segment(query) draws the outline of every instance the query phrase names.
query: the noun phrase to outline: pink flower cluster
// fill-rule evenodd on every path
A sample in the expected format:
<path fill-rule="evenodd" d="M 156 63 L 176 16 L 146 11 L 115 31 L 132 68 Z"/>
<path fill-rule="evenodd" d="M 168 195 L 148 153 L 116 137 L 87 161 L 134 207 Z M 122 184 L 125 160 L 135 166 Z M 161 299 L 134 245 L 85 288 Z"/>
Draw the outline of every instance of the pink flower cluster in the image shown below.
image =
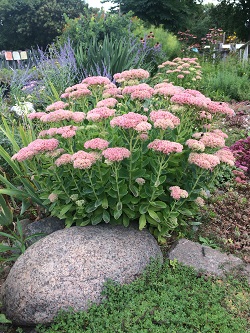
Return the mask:
<path fill-rule="evenodd" d="M 64 138 L 70 138 L 74 136 L 75 136 L 77 128 L 79 127 L 75 126 L 65 126 L 63 127 L 55 128 L 51 128 L 47 130 L 44 130 L 39 133 L 39 137 L 43 137 L 47 135 L 52 136 L 59 134 L 60 135 Z"/>
<path fill-rule="evenodd" d="M 109 98 L 102 100 L 97 103 L 96 106 L 97 108 L 102 107 L 106 107 L 111 108 L 115 107 L 115 105 L 119 102 L 114 98 Z"/>
<path fill-rule="evenodd" d="M 96 162 L 98 158 L 96 154 L 83 151 L 78 151 L 72 155 L 71 159 L 73 163 L 73 167 L 76 169 L 88 169 Z"/>
<path fill-rule="evenodd" d="M 56 139 L 52 138 L 53 139 L 37 139 L 32 142 L 26 147 L 20 149 L 18 153 L 17 153 L 12 156 L 12 160 L 16 160 L 19 162 L 29 159 L 38 154 L 46 151 L 50 151 L 54 150 L 58 147 L 59 143 L 60 142 Z"/>
<path fill-rule="evenodd" d="M 224 114 L 230 117 L 234 116 L 235 114 L 234 110 L 230 108 L 228 104 L 223 102 L 219 102 L 211 101 L 207 103 L 206 108 L 210 113 L 214 114 L 218 113 L 219 114 Z"/>
<path fill-rule="evenodd" d="M 87 119 L 95 122 L 96 121 L 100 121 L 104 119 L 108 118 L 114 115 L 115 113 L 115 109 L 111 109 L 107 107 L 98 107 L 93 109 L 88 112 L 86 117 Z"/>
<path fill-rule="evenodd" d="M 87 84 L 88 86 L 95 85 L 103 85 L 103 86 L 111 83 L 111 82 L 107 77 L 99 76 L 93 76 L 85 78 L 82 82 L 83 83 Z"/>
<path fill-rule="evenodd" d="M 204 133 L 204 134 L 200 139 L 199 141 L 203 143 L 206 146 L 204 147 L 217 148 L 215 147 L 221 148 L 225 146 L 225 139 L 219 135 L 215 135 L 217 134 L 213 132 L 206 132 L 208 133 Z"/>
<path fill-rule="evenodd" d="M 55 161 L 55 165 L 58 167 L 62 165 L 68 164 L 72 163 L 72 156 L 71 154 L 67 154 L 67 153 L 62 155 Z"/>
<path fill-rule="evenodd" d="M 114 79 L 119 83 L 131 80 L 141 80 L 149 78 L 150 75 L 148 71 L 141 69 L 130 69 L 132 70 L 128 70 L 121 72 L 123 73 L 118 73 L 114 74 Z"/>
<path fill-rule="evenodd" d="M 69 106 L 69 104 L 62 101 L 58 101 L 51 104 L 52 105 L 47 106 L 46 111 L 51 111 L 55 110 L 67 108 L 65 107 Z"/>
<path fill-rule="evenodd" d="M 72 120 L 76 122 L 80 122 L 84 119 L 86 115 L 82 112 L 71 112 L 73 111 L 59 109 L 48 114 L 41 116 L 40 120 L 43 122 L 59 122 L 65 120 Z"/>
<path fill-rule="evenodd" d="M 205 150 L 205 145 L 201 142 L 197 140 L 193 139 L 189 139 L 186 141 L 186 145 L 191 149 L 197 151 L 201 151 L 201 152 Z"/>
<path fill-rule="evenodd" d="M 103 150 L 107 148 L 109 144 L 110 143 L 106 140 L 99 138 L 94 138 L 94 139 L 86 141 L 84 144 L 84 148 L 87 149 L 94 149 Z"/>
<path fill-rule="evenodd" d="M 180 123 L 180 119 L 171 113 L 167 111 L 163 110 L 160 110 L 156 111 L 152 111 L 150 114 L 150 120 L 154 123 L 154 127 L 163 129 L 167 129 L 168 127 L 172 129 L 179 125 Z"/>
<path fill-rule="evenodd" d="M 178 186 L 173 186 L 169 188 L 171 192 L 170 196 L 171 195 L 175 200 L 180 200 L 182 198 L 186 198 L 188 197 L 188 193 L 187 191 L 182 189 Z"/>
<path fill-rule="evenodd" d="M 216 156 L 211 154 L 201 153 L 202 154 L 194 153 L 190 153 L 188 160 L 189 163 L 194 164 L 198 166 L 203 169 L 212 170 L 214 169 L 214 167 L 221 163 L 219 157 Z"/>
<path fill-rule="evenodd" d="M 41 119 L 42 116 L 47 115 L 45 112 L 38 112 L 34 113 L 31 113 L 27 115 L 27 118 L 31 120 L 36 119 Z"/>
<path fill-rule="evenodd" d="M 108 86 L 104 86 L 105 91 L 104 89 L 103 94 L 103 98 L 111 98 L 109 97 L 118 98 L 123 98 L 122 94 L 122 90 L 121 88 L 117 88 L 114 84 L 114 87 L 110 87 L 108 84 Z"/>
<path fill-rule="evenodd" d="M 225 148 L 218 150 L 215 154 L 220 160 L 220 161 L 225 163 L 231 166 L 234 166 L 235 162 L 235 158 L 233 154 L 230 150 L 229 148 L 225 147 Z"/>
<path fill-rule="evenodd" d="M 175 153 L 182 152 L 183 148 L 183 147 L 180 143 L 172 142 L 167 140 L 163 140 L 155 139 L 153 142 L 149 143 L 147 147 L 150 149 L 152 149 L 155 151 L 161 152 L 165 154 Z"/>
<path fill-rule="evenodd" d="M 131 128 L 136 129 L 136 126 L 142 122 L 147 122 L 148 119 L 147 116 L 141 115 L 137 113 L 131 112 L 128 113 L 120 116 L 118 116 L 113 118 L 110 122 L 111 127 L 113 127 L 117 126 L 125 129 L 129 129 Z"/>
<path fill-rule="evenodd" d="M 102 154 L 105 158 L 107 160 L 110 162 L 119 162 L 126 158 L 129 158 L 131 154 L 129 150 L 125 148 L 119 147 L 116 147 L 112 148 L 108 148 L 102 152 Z"/>
<path fill-rule="evenodd" d="M 173 96 L 172 97 L 170 100 L 171 102 L 183 105 L 187 105 L 192 106 L 199 108 L 204 108 L 208 105 L 207 104 L 211 102 L 211 100 L 198 91 L 188 89 L 180 93 L 178 93 Z"/>
<path fill-rule="evenodd" d="M 142 83 L 137 85 L 127 86 L 122 90 L 122 94 L 125 95 L 130 95 L 131 97 L 131 99 L 140 99 L 138 100 L 150 99 L 154 93 L 154 89 L 147 84 L 146 83 Z"/>
<path fill-rule="evenodd" d="M 65 92 L 59 97 L 64 98 L 77 99 L 83 97 L 81 96 L 86 96 L 91 95 L 91 91 L 88 89 L 88 85 L 86 84 L 81 83 L 72 86 L 65 89 Z"/>
<path fill-rule="evenodd" d="M 181 93 L 184 89 L 185 88 L 175 86 L 171 83 L 162 83 L 155 85 L 154 89 L 155 89 L 154 95 L 163 95 L 165 97 L 172 96 L 176 94 Z"/>

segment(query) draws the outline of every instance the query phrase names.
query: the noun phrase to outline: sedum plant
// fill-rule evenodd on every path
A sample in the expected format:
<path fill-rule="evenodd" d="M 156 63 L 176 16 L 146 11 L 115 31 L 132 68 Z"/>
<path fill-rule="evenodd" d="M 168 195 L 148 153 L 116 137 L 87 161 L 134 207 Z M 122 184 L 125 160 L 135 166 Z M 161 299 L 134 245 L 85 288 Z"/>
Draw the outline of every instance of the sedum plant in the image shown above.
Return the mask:
<path fill-rule="evenodd" d="M 187 223 L 197 210 L 199 205 L 203 205 L 202 192 L 212 180 L 222 163 L 234 164 L 234 158 L 231 152 L 224 147 L 226 134 L 212 126 L 215 119 L 226 114 L 231 116 L 235 113 L 224 103 L 213 102 L 198 91 L 177 87 L 169 83 L 161 83 L 152 87 L 144 82 L 149 78 L 149 73 L 142 69 L 134 69 L 114 74 L 117 86 L 107 78 L 99 76 L 85 78 L 81 83 L 67 88 L 58 101 L 48 106 L 44 112 L 36 112 L 27 116 L 37 128 L 42 128 L 37 138 L 18 151 L 12 158 L 11 163 L 25 165 L 26 179 L 39 185 L 36 193 L 53 216 L 65 219 L 66 226 L 104 223 L 129 225 L 131 221 L 137 221 L 140 229 L 148 227 L 158 240 L 163 242 L 165 236 L 178 227 Z"/>

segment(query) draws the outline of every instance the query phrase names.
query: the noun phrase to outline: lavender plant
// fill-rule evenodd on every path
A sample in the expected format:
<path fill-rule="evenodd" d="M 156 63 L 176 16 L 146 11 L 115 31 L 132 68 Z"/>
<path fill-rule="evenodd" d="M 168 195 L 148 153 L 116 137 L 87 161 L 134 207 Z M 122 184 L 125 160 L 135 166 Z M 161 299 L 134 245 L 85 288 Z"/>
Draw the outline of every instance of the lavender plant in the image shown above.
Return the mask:
<path fill-rule="evenodd" d="M 213 178 L 221 163 L 234 164 L 233 154 L 225 146 L 225 133 L 211 126 L 216 117 L 235 114 L 225 103 L 213 102 L 197 91 L 174 86 L 169 83 L 161 83 L 152 87 L 142 81 L 149 79 L 149 73 L 142 69 L 134 69 L 115 74 L 114 78 L 120 87 L 110 82 L 108 78 L 99 76 L 86 78 L 80 83 L 67 88 L 58 101 L 47 107 L 45 111 L 28 114 L 28 118 L 43 127 L 37 138 L 16 153 L 10 161 L 15 168 L 18 162 L 27 166 L 25 175 L 30 182 L 38 185 L 37 194 L 52 215 L 65 220 L 66 226 L 96 224 L 102 222 L 127 226 L 134 220 L 138 221 L 139 230 L 147 226 L 159 241 L 164 241 L 164 237 L 180 226 L 187 224 L 188 219 L 194 215 L 202 201 L 202 191 Z"/>

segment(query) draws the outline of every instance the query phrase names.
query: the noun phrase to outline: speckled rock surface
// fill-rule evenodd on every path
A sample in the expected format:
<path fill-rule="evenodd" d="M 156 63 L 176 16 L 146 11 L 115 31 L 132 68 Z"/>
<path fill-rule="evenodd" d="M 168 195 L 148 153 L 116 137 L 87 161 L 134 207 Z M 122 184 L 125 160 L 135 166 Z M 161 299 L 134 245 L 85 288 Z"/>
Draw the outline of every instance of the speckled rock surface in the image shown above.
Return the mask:
<path fill-rule="evenodd" d="M 33 244 L 16 262 L 9 273 L 2 290 L 4 312 L 8 318 L 18 325 L 34 325 L 40 323 L 50 323 L 60 309 L 87 310 L 90 301 L 98 303 L 101 301 L 101 293 L 104 282 L 109 279 L 122 283 L 130 282 L 141 273 L 152 258 L 159 257 L 162 261 L 162 253 L 156 241 L 147 230 L 139 231 L 132 227 L 126 228 L 119 226 L 99 225 L 97 226 L 74 227 L 57 231 Z"/>
<path fill-rule="evenodd" d="M 241 259 L 233 255 L 228 255 L 219 251 L 192 241 L 185 239 L 181 239 L 177 241 L 169 251 L 167 257 L 171 260 L 175 259 L 187 266 L 190 266 L 194 268 L 198 271 L 202 271 L 212 275 L 222 276 L 226 273 L 232 270 L 237 270 L 247 277 L 250 284 L 250 265 L 246 265 Z"/>

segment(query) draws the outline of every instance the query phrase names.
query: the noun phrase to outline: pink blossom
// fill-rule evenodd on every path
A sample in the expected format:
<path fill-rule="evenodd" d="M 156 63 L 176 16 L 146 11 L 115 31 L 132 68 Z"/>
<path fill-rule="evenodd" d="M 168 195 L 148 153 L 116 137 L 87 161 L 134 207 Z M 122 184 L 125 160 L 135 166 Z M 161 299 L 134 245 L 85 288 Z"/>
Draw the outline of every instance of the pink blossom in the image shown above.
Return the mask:
<path fill-rule="evenodd" d="M 143 122 L 138 123 L 135 127 L 134 129 L 139 132 L 145 132 L 149 131 L 152 127 L 153 126 L 149 123 L 145 121 L 141 121 Z"/>
<path fill-rule="evenodd" d="M 69 104 L 62 101 L 59 101 L 55 102 L 52 104 L 48 106 L 47 105 L 46 111 L 50 111 L 54 110 L 63 109 L 69 105 Z"/>
<path fill-rule="evenodd" d="M 155 122 L 160 119 L 169 120 L 173 123 L 174 127 L 178 126 L 180 123 L 180 119 L 171 113 L 167 111 L 163 110 L 160 110 L 156 111 L 152 111 L 150 114 L 150 120 L 153 122 Z"/>
<path fill-rule="evenodd" d="M 35 152 L 31 150 L 27 147 L 23 147 L 25 148 L 20 149 L 18 153 L 14 154 L 11 159 L 14 160 L 18 160 L 16 161 L 20 162 L 31 159 L 35 154 Z"/>
<path fill-rule="evenodd" d="M 96 138 L 85 142 L 84 144 L 84 148 L 87 149 L 94 149 L 103 150 L 107 148 L 109 144 L 110 143 L 106 140 L 100 138 Z"/>
<path fill-rule="evenodd" d="M 71 118 L 74 122 L 78 123 L 83 121 L 86 117 L 86 114 L 82 112 L 73 112 L 71 116 Z"/>
<path fill-rule="evenodd" d="M 44 112 L 38 112 L 34 113 L 31 113 L 27 115 L 27 118 L 32 119 L 30 120 L 37 119 L 41 119 L 42 115 L 43 116 L 47 114 Z"/>
<path fill-rule="evenodd" d="M 48 114 L 42 116 L 40 119 L 43 122 L 58 122 L 64 120 L 68 120 L 72 119 L 72 115 L 73 113 L 72 111 L 59 109 L 59 110 L 54 111 Z"/>
<path fill-rule="evenodd" d="M 170 195 L 176 200 L 180 200 L 182 198 L 186 198 L 188 197 L 188 193 L 187 191 L 182 189 L 178 186 L 173 186 L 169 188 L 171 190 L 171 194 Z"/>
<path fill-rule="evenodd" d="M 221 148 L 225 146 L 225 139 L 222 137 L 212 132 L 206 132 L 208 133 L 203 133 L 205 134 L 201 137 L 200 142 L 201 142 L 206 146 L 204 147 L 217 148 L 215 147 Z"/>
<path fill-rule="evenodd" d="M 106 159 L 111 162 L 121 161 L 126 158 L 129 158 L 131 154 L 129 150 L 125 148 L 119 147 L 116 147 L 112 148 L 108 148 L 102 152 L 102 154 L 105 158 Z"/>
<path fill-rule="evenodd" d="M 92 77 L 88 77 L 83 80 L 82 83 L 86 83 L 88 86 L 93 85 L 106 85 L 111 83 L 111 82 L 107 77 L 99 76 L 90 76 Z"/>
<path fill-rule="evenodd" d="M 19 150 L 20 151 L 13 156 L 12 155 L 12 159 L 20 162 L 25 160 L 30 159 L 35 155 L 42 152 L 55 150 L 58 146 L 59 145 L 59 141 L 55 139 L 36 139 L 27 146 Z"/>
<path fill-rule="evenodd" d="M 87 113 L 87 120 L 97 121 L 101 121 L 102 120 L 110 117 L 114 115 L 116 110 L 105 107 L 101 107 L 99 108 L 95 108 L 91 110 Z"/>
<path fill-rule="evenodd" d="M 65 98 L 65 99 L 69 98 L 69 93 L 62 93 L 60 97 L 61 98 Z"/>
<path fill-rule="evenodd" d="M 55 159 L 55 165 L 58 167 L 62 165 L 68 164 L 72 163 L 72 155 L 70 154 L 65 154 L 61 155 L 56 161 Z"/>
<path fill-rule="evenodd" d="M 120 88 L 114 87 L 110 87 L 112 88 L 108 88 L 103 91 L 103 98 L 118 97 L 122 96 L 122 89 Z"/>
<path fill-rule="evenodd" d="M 156 128 L 160 128 L 164 130 L 168 129 L 166 128 L 174 129 L 175 126 L 171 120 L 169 119 L 159 118 L 161 119 L 157 119 L 154 123 L 154 127 Z"/>
<path fill-rule="evenodd" d="M 147 116 L 141 115 L 137 113 L 131 112 L 128 113 L 120 116 L 118 116 L 113 118 L 110 122 L 111 127 L 115 127 L 116 126 L 127 129 L 131 128 L 135 129 L 138 124 L 142 122 L 147 122 Z"/>
<path fill-rule="evenodd" d="M 228 138 L 228 135 L 219 129 L 216 129 L 212 131 L 213 133 L 217 135 L 222 137 L 223 138 Z"/>
<path fill-rule="evenodd" d="M 177 75 L 178 80 L 179 79 L 183 79 L 185 76 L 182 74 L 178 74 L 180 75 Z"/>
<path fill-rule="evenodd" d="M 97 108 L 102 107 L 108 107 L 108 108 L 112 107 L 112 108 L 116 106 L 114 105 L 116 105 L 118 101 L 114 98 L 108 98 L 103 100 L 102 100 L 98 102 L 96 106 Z"/>
<path fill-rule="evenodd" d="M 189 163 L 194 164 L 204 169 L 213 170 L 213 168 L 219 164 L 220 164 L 220 159 L 216 156 L 211 154 L 201 153 L 202 154 L 194 153 L 190 153 L 188 160 Z"/>
<path fill-rule="evenodd" d="M 84 89 L 80 89 L 73 91 L 70 93 L 69 94 L 69 98 L 73 99 L 77 99 L 82 97 L 84 96 L 88 96 L 92 94 L 90 90 L 86 88 Z"/>
<path fill-rule="evenodd" d="M 199 197 L 198 196 L 195 200 L 195 202 L 198 206 L 203 207 L 205 204 L 205 202 L 203 198 Z"/>
<path fill-rule="evenodd" d="M 121 73 L 114 74 L 114 78 L 117 82 L 121 82 L 138 79 L 138 80 L 145 79 L 149 78 L 150 74 L 146 70 L 140 69 L 130 69 L 132 70 L 128 70 L 124 71 Z"/>
<path fill-rule="evenodd" d="M 206 107 L 209 112 L 214 113 L 224 114 L 229 116 L 230 117 L 234 116 L 235 114 L 234 110 L 230 108 L 228 104 L 223 102 L 216 102 L 212 101 L 208 103 Z"/>
<path fill-rule="evenodd" d="M 137 184 L 141 185 L 145 184 L 145 179 L 143 178 L 136 178 L 135 181 Z"/>
<path fill-rule="evenodd" d="M 145 141 L 149 138 L 148 134 L 144 133 L 142 133 L 139 135 L 139 139 L 143 141 Z"/>
<path fill-rule="evenodd" d="M 212 119 L 212 115 L 208 112 L 204 111 L 200 111 L 199 115 L 200 119 L 206 119 L 211 120 Z"/>
<path fill-rule="evenodd" d="M 233 154 L 229 149 L 229 148 L 226 147 L 226 148 L 218 150 L 215 154 L 215 156 L 217 156 L 220 160 L 220 161 L 225 163 L 231 166 L 234 166 L 235 162 L 235 158 Z"/>
<path fill-rule="evenodd" d="M 75 90 L 83 90 L 87 88 L 88 87 L 87 84 L 79 83 L 81 84 L 76 84 L 65 89 L 65 93 L 69 93 Z"/>
<path fill-rule="evenodd" d="M 88 169 L 95 163 L 90 159 L 82 159 L 78 158 L 73 161 L 73 167 L 76 169 Z"/>
<path fill-rule="evenodd" d="M 57 150 L 47 152 L 46 155 L 48 157 L 53 157 L 53 158 L 58 156 L 65 152 L 66 151 L 62 148 L 60 148 L 56 149 Z"/>
<path fill-rule="evenodd" d="M 169 141 L 167 140 L 163 140 L 155 139 L 154 141 L 148 144 L 148 148 L 157 151 L 167 154 L 173 153 L 182 152 L 183 147 L 181 144 L 174 142 Z"/>
<path fill-rule="evenodd" d="M 58 195 L 54 193 L 51 193 L 48 197 L 49 201 L 52 203 L 58 200 Z"/>
<path fill-rule="evenodd" d="M 142 91 L 136 90 L 132 93 L 131 94 L 131 98 L 132 100 L 136 99 L 141 100 L 150 99 L 152 97 L 152 93 L 148 92 L 150 91 L 144 90 L 140 90 Z"/>
<path fill-rule="evenodd" d="M 205 145 L 201 142 L 197 140 L 193 139 L 188 139 L 186 142 L 186 144 L 190 149 L 198 151 L 204 151 L 205 149 Z"/>

